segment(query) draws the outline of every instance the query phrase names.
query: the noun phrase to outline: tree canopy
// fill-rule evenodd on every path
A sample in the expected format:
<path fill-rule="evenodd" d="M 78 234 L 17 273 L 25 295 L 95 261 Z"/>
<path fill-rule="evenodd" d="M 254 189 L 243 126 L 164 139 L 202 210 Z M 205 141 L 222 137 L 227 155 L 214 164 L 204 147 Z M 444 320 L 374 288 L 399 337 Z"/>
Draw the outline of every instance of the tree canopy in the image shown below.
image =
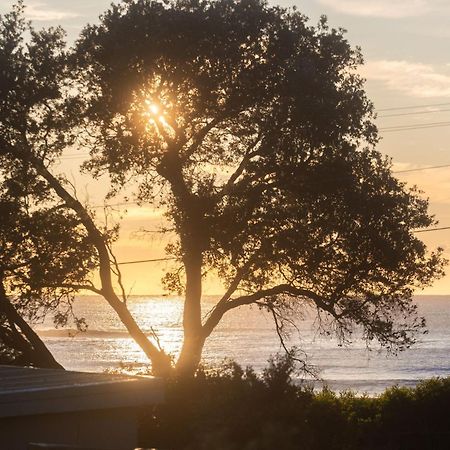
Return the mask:
<path fill-rule="evenodd" d="M 430 254 L 413 231 L 433 224 L 426 200 L 391 175 L 390 162 L 375 149 L 378 139 L 372 104 L 364 92 L 364 81 L 356 71 L 363 62 L 360 51 L 349 46 L 342 29 L 330 29 L 324 17 L 315 27 L 299 12 L 269 5 L 259 0 L 176 1 L 164 2 L 137 0 L 114 5 L 102 16 L 100 24 L 86 27 L 68 58 L 57 43 L 57 30 L 32 35 L 51 43 L 52 51 L 65 56 L 63 67 L 55 70 L 44 53 L 28 51 L 30 71 L 25 78 L 48 89 L 55 88 L 49 112 L 38 124 L 25 98 L 15 99 L 17 108 L 27 105 L 25 135 L 17 139 L 8 133 L 1 143 L 3 154 L 9 147 L 20 161 L 28 160 L 48 187 L 78 219 L 95 250 L 102 287 L 84 286 L 106 297 L 153 363 L 164 353 L 148 341 L 112 288 L 109 234 L 98 227 L 91 212 L 68 192 L 66 182 L 51 175 L 51 158 L 74 141 L 90 150 L 90 157 L 83 168 L 94 176 L 109 173 L 114 193 L 125 186 L 134 188 L 139 203 L 159 206 L 175 229 L 176 243 L 166 250 L 181 263 L 182 270 L 165 275 L 167 287 L 184 293 L 184 342 L 176 368 L 190 374 L 198 366 L 205 341 L 228 310 L 253 303 L 272 312 L 281 337 L 285 320 L 307 304 L 315 306 L 324 327 L 332 327 L 344 341 L 350 337 L 353 326 L 361 326 L 366 340 L 376 340 L 392 350 L 408 347 L 423 324 L 412 302 L 413 290 L 427 285 L 442 274 L 443 260 L 439 251 Z M 202 280 L 212 270 L 223 282 L 224 294 L 206 315 L 202 311 Z M 37 139 L 49 127 L 55 134 L 49 148 L 47 137 Z M 27 142 L 26 156 L 16 154 L 20 140 Z M 20 125 L 7 123 L 1 127 L 20 130 Z M 46 100 L 39 111 L 48 111 Z"/>
<path fill-rule="evenodd" d="M 35 169 L 39 164 L 48 165 L 58 156 L 69 142 L 64 121 L 64 108 L 61 92 L 64 88 L 65 56 L 62 31 L 58 29 L 36 32 L 24 21 L 20 3 L 11 13 L 0 18 L 0 260 L 0 360 L 7 363 L 28 364 L 49 367 L 60 367 L 46 347 L 29 325 L 51 312 L 56 324 L 63 325 L 71 318 L 82 329 L 85 322 L 73 314 L 72 303 L 76 290 L 73 285 L 86 281 L 95 265 L 96 256 L 86 234 L 80 226 L 80 219 L 64 205 L 59 203 L 56 195 Z M 31 37 L 25 45 L 23 40 L 26 31 L 30 31 Z"/>
<path fill-rule="evenodd" d="M 78 44 L 79 78 L 83 86 L 84 118 L 95 137 L 89 166 L 95 171 L 107 170 L 119 184 L 131 173 L 140 179 L 139 199 L 164 205 L 180 239 L 173 252 L 184 264 L 185 276 L 180 282 L 185 291 L 185 348 L 190 341 L 202 342 L 227 310 L 243 304 L 258 303 L 283 317 L 282 310 L 302 301 L 312 302 L 319 310 L 332 317 L 341 332 L 349 331 L 351 322 L 363 325 L 367 339 L 377 338 L 384 345 L 402 346 L 411 343 L 409 332 L 422 324 L 395 319 L 412 313 L 411 296 L 414 287 L 429 283 L 441 270 L 439 255 L 426 256 L 424 245 L 412 232 L 433 223 L 427 212 L 427 202 L 392 176 L 389 162 L 374 149 L 378 135 L 372 121 L 374 108 L 366 96 L 356 67 L 363 62 L 359 50 L 350 48 L 342 30 L 329 29 L 325 19 L 313 27 L 302 14 L 254 1 L 180 1 L 167 4 L 147 1 L 126 2 L 111 8 L 103 17 L 100 25 L 86 28 Z M 225 283 L 225 294 L 203 324 L 200 312 L 202 272 L 214 268 Z"/>

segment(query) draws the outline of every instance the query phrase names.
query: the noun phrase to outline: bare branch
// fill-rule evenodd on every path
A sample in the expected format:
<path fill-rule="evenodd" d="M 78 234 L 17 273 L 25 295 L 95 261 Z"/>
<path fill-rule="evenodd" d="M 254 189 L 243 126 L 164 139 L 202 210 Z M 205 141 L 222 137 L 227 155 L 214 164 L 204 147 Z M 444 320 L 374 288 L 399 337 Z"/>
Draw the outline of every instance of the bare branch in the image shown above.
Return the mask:
<path fill-rule="evenodd" d="M 267 306 L 272 315 L 278 337 L 279 337 L 280 343 L 286 354 L 294 361 L 300 364 L 301 370 L 302 372 L 311 376 L 314 378 L 318 378 L 317 369 L 313 366 L 307 363 L 306 359 L 302 359 L 294 355 L 297 353 L 295 348 L 293 349 L 289 349 L 286 344 L 285 339 L 283 328 L 283 324 L 280 320 L 279 315 L 273 305 Z"/>

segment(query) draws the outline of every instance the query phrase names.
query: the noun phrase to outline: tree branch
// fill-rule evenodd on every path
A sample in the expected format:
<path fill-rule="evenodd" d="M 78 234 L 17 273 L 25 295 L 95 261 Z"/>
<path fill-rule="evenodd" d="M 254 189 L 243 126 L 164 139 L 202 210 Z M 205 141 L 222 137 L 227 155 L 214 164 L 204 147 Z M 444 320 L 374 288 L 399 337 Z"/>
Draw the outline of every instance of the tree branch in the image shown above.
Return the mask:
<path fill-rule="evenodd" d="M 103 295 L 102 290 L 97 288 L 91 284 L 86 284 L 66 283 L 62 283 L 58 284 L 54 284 L 56 285 L 49 284 L 45 284 L 41 285 L 41 287 L 46 288 L 55 288 L 70 289 L 74 291 L 87 290 L 95 293 L 99 295 Z"/>
<path fill-rule="evenodd" d="M 256 254 L 255 252 L 241 268 L 239 268 L 235 276 L 231 282 L 227 290 L 221 298 L 213 308 L 207 313 L 206 317 L 210 317 L 214 310 L 218 308 L 220 309 L 229 299 L 238 288 L 239 285 L 243 278 L 248 272 L 253 262 L 256 258 Z"/>
<path fill-rule="evenodd" d="M 317 306 L 332 315 L 333 317 L 338 318 L 337 314 L 332 305 L 326 302 L 318 295 L 311 290 L 300 288 L 287 284 L 281 284 L 271 288 L 262 290 L 261 290 L 252 294 L 242 296 L 223 303 L 212 311 L 211 314 L 203 326 L 204 333 L 208 336 L 217 325 L 225 313 L 230 310 L 245 305 L 256 304 L 258 301 L 268 297 L 285 294 L 295 297 L 306 297 L 314 301 Z"/>
<path fill-rule="evenodd" d="M 227 194 L 229 190 L 244 171 L 250 161 L 254 156 L 258 155 L 258 150 L 252 150 L 254 151 L 249 151 L 245 154 L 240 163 L 233 174 L 232 174 L 219 193 L 219 197 L 221 197 L 226 194 Z M 261 138 L 259 134 L 258 137 L 250 148 L 253 149 L 256 147 Z"/>
<path fill-rule="evenodd" d="M 218 115 L 218 116 L 210 121 L 200 130 L 193 136 L 191 137 L 192 141 L 191 145 L 187 148 L 183 155 L 183 161 L 186 161 L 198 148 L 202 143 L 209 132 L 223 120 L 227 118 L 227 114 Z"/>
<path fill-rule="evenodd" d="M 277 334 L 281 345 L 287 355 L 294 361 L 300 364 L 302 372 L 311 376 L 318 379 L 318 374 L 317 370 L 311 365 L 307 363 L 306 359 L 304 360 L 294 355 L 298 353 L 298 349 L 294 348 L 289 350 L 285 341 L 285 337 L 283 334 L 283 324 L 279 319 L 278 314 L 274 307 L 268 307 L 271 313 L 273 318 Z"/>
<path fill-rule="evenodd" d="M 60 369 L 64 369 L 55 359 L 44 343 L 36 333 L 17 311 L 9 299 L 4 288 L 3 283 L 0 283 L 0 311 L 4 312 L 10 324 L 12 332 L 16 334 L 17 342 L 24 346 L 23 350 L 27 352 L 29 358 L 33 361 L 28 361 L 43 367 Z M 20 332 L 17 330 L 16 325 L 20 328 Z"/>
<path fill-rule="evenodd" d="M 97 250 L 99 258 L 99 269 L 101 285 L 101 289 L 97 292 L 105 298 L 105 299 L 115 311 L 124 325 L 132 337 L 152 362 L 153 368 L 155 372 L 166 373 L 170 370 L 170 358 L 158 349 L 147 337 L 137 323 L 125 304 L 119 298 L 115 292 L 112 281 L 112 275 L 110 255 L 105 237 L 97 227 L 94 221 L 84 206 L 66 190 L 62 184 L 45 166 L 33 153 L 30 148 L 22 157 L 29 161 L 40 175 L 47 181 L 49 185 L 55 192 L 67 205 L 71 209 L 77 214 L 81 222 L 84 226 L 93 244 Z"/>

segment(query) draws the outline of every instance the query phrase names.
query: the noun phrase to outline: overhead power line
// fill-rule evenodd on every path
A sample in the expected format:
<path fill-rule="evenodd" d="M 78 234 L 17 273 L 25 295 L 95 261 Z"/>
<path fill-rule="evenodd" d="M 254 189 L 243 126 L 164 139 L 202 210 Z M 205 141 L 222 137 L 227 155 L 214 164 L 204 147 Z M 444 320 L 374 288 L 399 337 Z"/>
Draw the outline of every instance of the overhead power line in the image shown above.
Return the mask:
<path fill-rule="evenodd" d="M 391 111 L 401 110 L 416 109 L 429 107 L 450 106 L 450 105 L 449 101 L 445 103 L 437 103 L 431 104 L 413 105 L 407 106 L 393 107 L 387 108 L 377 109 L 378 112 Z"/>
<path fill-rule="evenodd" d="M 408 131 L 423 129 L 431 128 L 444 127 L 450 126 L 450 121 L 445 121 L 443 122 L 439 122 L 421 123 L 413 125 L 402 125 L 386 127 L 379 128 L 379 131 L 385 132 L 385 133 L 389 132 Z"/>
<path fill-rule="evenodd" d="M 116 263 L 119 265 L 127 265 L 144 263 L 157 262 L 172 261 L 177 259 L 175 258 L 156 258 L 154 259 L 136 260 L 121 262 Z M 425 229 L 413 230 L 414 233 L 420 233 L 437 231 L 446 230 L 450 230 L 450 226 L 444 226 L 446 227 L 441 227 L 431 228 Z"/>
<path fill-rule="evenodd" d="M 426 114 L 438 113 L 445 112 L 449 112 L 450 110 L 450 109 L 439 109 L 441 110 L 437 110 L 417 111 L 404 113 L 388 114 L 379 115 L 378 118 L 385 118 L 403 116 L 415 115 Z"/>
<path fill-rule="evenodd" d="M 175 258 L 156 258 L 154 259 L 136 260 L 121 262 L 116 263 L 119 265 L 127 265 L 145 263 L 156 262 L 173 261 L 177 259 Z M 447 227 L 429 228 L 427 229 L 413 230 L 414 233 L 420 233 L 436 231 L 445 230 L 449 230 L 450 226 L 445 226 Z"/>
<path fill-rule="evenodd" d="M 422 167 L 413 169 L 409 169 L 392 171 L 393 174 L 415 172 L 445 168 L 449 168 L 450 164 L 441 165 Z M 119 202 L 110 204 L 87 206 L 92 209 L 96 209 L 112 207 L 126 206 L 135 205 L 139 205 L 139 202 L 134 201 L 130 202 Z"/>
<path fill-rule="evenodd" d="M 409 169 L 393 171 L 392 173 L 396 174 L 401 173 L 414 172 L 428 170 L 444 168 L 450 167 L 450 164 L 446 164 L 444 165 L 440 165 L 424 167 L 413 169 Z"/>
<path fill-rule="evenodd" d="M 137 205 L 140 203 L 136 202 L 120 202 L 118 203 L 108 204 L 100 205 L 88 206 L 89 208 L 94 209 L 104 208 L 120 206 Z"/>
<path fill-rule="evenodd" d="M 158 262 L 175 260 L 177 258 L 157 258 L 153 259 L 137 260 L 136 260 L 121 262 L 116 263 L 119 265 L 126 265 L 142 263 L 154 262 Z"/>
<path fill-rule="evenodd" d="M 430 228 L 418 230 L 413 230 L 414 233 L 433 232 L 432 231 L 450 230 L 450 226 L 443 226 L 445 227 Z"/>

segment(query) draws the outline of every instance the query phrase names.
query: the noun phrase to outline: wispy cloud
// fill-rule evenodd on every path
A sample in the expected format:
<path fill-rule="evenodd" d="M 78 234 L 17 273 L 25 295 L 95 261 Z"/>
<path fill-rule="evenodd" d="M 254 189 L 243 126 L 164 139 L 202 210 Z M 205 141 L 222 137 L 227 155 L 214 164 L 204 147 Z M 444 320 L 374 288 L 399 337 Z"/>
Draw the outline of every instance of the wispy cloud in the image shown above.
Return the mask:
<path fill-rule="evenodd" d="M 363 76 L 370 81 L 374 80 L 383 83 L 388 89 L 398 91 L 414 97 L 421 98 L 445 97 L 450 98 L 450 74 L 438 71 L 434 66 L 420 63 L 414 63 L 406 61 L 388 60 L 379 60 L 375 61 L 368 61 L 360 70 Z"/>
<path fill-rule="evenodd" d="M 434 9 L 436 5 L 442 2 L 439 0 L 411 0 L 317 0 L 322 4 L 344 14 L 373 17 L 390 18 L 397 18 L 417 16 L 427 13 Z"/>
<path fill-rule="evenodd" d="M 78 17 L 80 15 L 73 11 L 65 11 L 49 7 L 46 3 L 40 2 L 27 2 L 26 7 L 25 13 L 27 18 L 33 21 L 50 21 L 61 20 Z"/>

